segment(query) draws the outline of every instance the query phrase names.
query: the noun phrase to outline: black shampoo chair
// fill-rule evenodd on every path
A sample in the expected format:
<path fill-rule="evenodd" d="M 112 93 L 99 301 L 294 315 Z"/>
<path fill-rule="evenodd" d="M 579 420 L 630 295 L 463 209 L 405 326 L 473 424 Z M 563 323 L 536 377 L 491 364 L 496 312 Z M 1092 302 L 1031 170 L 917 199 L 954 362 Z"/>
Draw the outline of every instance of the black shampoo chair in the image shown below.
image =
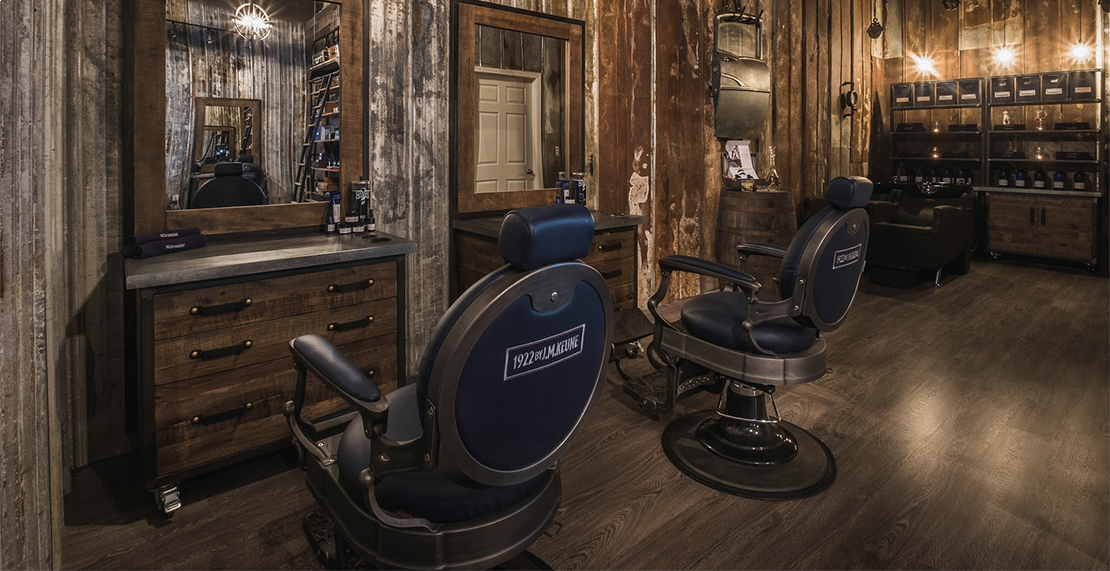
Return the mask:
<path fill-rule="evenodd" d="M 836 477 L 836 466 L 832 454 L 822 442 L 799 427 L 779 418 L 772 395 L 775 387 L 814 381 L 826 373 L 825 341 L 821 334 L 839 327 L 855 297 L 867 249 L 869 220 L 864 207 L 872 193 L 872 182 L 859 176 L 831 180 L 824 196 L 830 205 L 804 223 L 788 247 L 752 244 L 737 246 L 741 256 L 766 255 L 782 258 L 778 299 L 759 296 L 760 283 L 746 273 L 711 262 L 686 256 L 670 256 L 660 260 L 661 284 L 647 305 L 655 318 L 655 336 L 648 354 L 662 360 L 668 367 L 665 401 L 657 408 L 666 413 L 681 395 L 699 388 L 721 393 L 717 409 L 693 413 L 672 421 L 663 432 L 664 453 L 680 470 L 701 483 L 732 494 L 765 499 L 790 499 L 814 494 L 828 487 Z M 658 305 L 666 295 L 671 274 L 677 270 L 716 278 L 732 285 L 724 291 L 691 297 L 681 309 L 681 321 L 672 323 L 659 316 Z M 765 396 L 770 396 L 775 415 L 768 414 Z"/>
<path fill-rule="evenodd" d="M 490 568 L 521 554 L 550 526 L 561 499 L 558 460 L 582 425 L 586 410 L 601 397 L 612 332 L 612 302 L 606 283 L 597 271 L 577 259 L 588 255 L 594 229 L 592 217 L 583 206 L 559 205 L 511 211 L 501 227 L 497 248 L 509 263 L 473 285 L 453 304 L 439 322 L 420 363 L 418 381 L 385 395 L 335 348 L 319 336 L 301 336 L 290 343 L 299 376 L 295 397 L 285 408 L 298 446 L 306 456 L 307 484 L 323 511 L 333 519 L 336 550 L 342 554 L 346 547 L 376 567 L 423 568 Z M 301 417 L 308 371 L 354 406 L 355 412 L 336 419 L 309 422 Z"/>
<path fill-rule="evenodd" d="M 195 192 L 189 204 L 190 209 L 236 206 L 246 206 L 265 205 L 268 201 L 267 196 L 260 186 L 254 181 L 244 177 L 244 164 L 237 162 L 222 162 L 216 164 L 214 168 L 215 178 L 206 183 Z"/>
<path fill-rule="evenodd" d="M 924 183 L 919 185 L 903 183 L 884 200 L 872 200 L 866 208 L 872 221 L 871 239 L 872 245 L 866 256 L 875 283 L 908 287 L 912 285 L 912 280 L 906 280 L 902 274 L 912 274 L 918 269 L 926 269 L 935 272 L 934 285 L 939 287 L 942 269 L 957 274 L 967 274 L 971 269 L 974 219 L 972 187 L 965 185 Z"/>

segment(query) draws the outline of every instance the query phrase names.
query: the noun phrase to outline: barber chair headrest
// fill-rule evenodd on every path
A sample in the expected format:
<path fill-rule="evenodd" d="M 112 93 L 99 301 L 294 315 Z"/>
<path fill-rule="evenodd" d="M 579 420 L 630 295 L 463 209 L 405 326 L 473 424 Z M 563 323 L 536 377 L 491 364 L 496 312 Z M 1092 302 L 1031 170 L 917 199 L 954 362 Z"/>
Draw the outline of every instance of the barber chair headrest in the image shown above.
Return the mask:
<path fill-rule="evenodd" d="M 829 204 L 840 210 L 845 210 L 853 208 L 860 208 L 866 205 L 872 196 L 873 186 L 871 181 L 865 177 L 853 176 L 851 177 L 838 177 L 829 182 L 825 192 L 825 197 Z"/>
<path fill-rule="evenodd" d="M 241 155 L 237 158 L 237 162 L 247 164 L 254 164 L 254 155 Z"/>
<path fill-rule="evenodd" d="M 238 162 L 219 162 L 214 167 L 214 174 L 216 177 L 231 176 L 242 176 L 244 171 L 243 168 L 243 164 Z"/>
<path fill-rule="evenodd" d="M 594 231 L 594 222 L 589 210 L 581 205 L 553 205 L 514 210 L 506 214 L 498 238 L 498 251 L 505 260 L 519 270 L 528 270 L 544 265 L 586 257 L 589 253 Z"/>

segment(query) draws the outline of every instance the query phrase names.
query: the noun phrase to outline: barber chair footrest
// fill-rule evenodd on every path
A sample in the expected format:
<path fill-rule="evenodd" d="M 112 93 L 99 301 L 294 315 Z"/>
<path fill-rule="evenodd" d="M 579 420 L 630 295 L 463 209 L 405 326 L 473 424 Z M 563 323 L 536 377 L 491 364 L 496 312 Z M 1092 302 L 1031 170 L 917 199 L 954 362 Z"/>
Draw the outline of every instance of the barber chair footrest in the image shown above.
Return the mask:
<path fill-rule="evenodd" d="M 792 460 L 766 465 L 755 465 L 730 460 L 712 451 L 698 439 L 699 427 L 706 422 L 713 422 L 718 416 L 714 409 L 689 414 L 671 422 L 664 431 L 662 437 L 663 448 L 669 460 L 681 471 L 696 481 L 713 488 L 734 495 L 758 499 L 777 500 L 795 499 L 814 495 L 828 488 L 835 479 L 837 471 L 834 457 L 829 449 L 820 440 L 794 424 L 780 420 L 779 425 L 793 436 L 797 444 L 797 454 Z"/>

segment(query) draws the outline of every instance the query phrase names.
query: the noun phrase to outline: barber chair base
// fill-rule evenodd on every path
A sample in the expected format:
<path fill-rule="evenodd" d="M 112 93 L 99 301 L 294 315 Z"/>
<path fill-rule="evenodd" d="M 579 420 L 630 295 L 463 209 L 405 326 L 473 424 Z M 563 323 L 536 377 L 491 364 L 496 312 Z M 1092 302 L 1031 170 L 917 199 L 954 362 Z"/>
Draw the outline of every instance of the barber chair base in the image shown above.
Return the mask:
<path fill-rule="evenodd" d="M 819 440 L 801 428 L 785 421 L 779 421 L 778 425 L 797 444 L 797 453 L 792 459 L 775 461 L 767 457 L 769 463 L 759 464 L 737 461 L 714 451 L 710 447 L 721 449 L 722 440 L 714 426 L 720 418 L 714 409 L 689 414 L 671 422 L 663 432 L 662 441 L 665 454 L 677 468 L 691 478 L 714 489 L 739 496 L 757 499 L 776 500 L 796 499 L 814 495 L 828 488 L 835 479 L 837 471 L 834 457 L 829 449 Z M 788 457 L 789 444 L 785 444 L 784 456 Z"/>
<path fill-rule="evenodd" d="M 322 510 L 316 509 L 303 517 L 302 527 L 317 558 L 326 569 L 332 570 L 339 569 L 362 570 L 374 569 L 374 567 L 345 547 L 341 546 L 345 560 L 341 566 L 336 556 L 336 537 L 334 533 L 334 521 Z M 551 566 L 537 556 L 528 551 L 524 551 L 505 562 L 491 569 L 498 570 L 551 571 Z"/>

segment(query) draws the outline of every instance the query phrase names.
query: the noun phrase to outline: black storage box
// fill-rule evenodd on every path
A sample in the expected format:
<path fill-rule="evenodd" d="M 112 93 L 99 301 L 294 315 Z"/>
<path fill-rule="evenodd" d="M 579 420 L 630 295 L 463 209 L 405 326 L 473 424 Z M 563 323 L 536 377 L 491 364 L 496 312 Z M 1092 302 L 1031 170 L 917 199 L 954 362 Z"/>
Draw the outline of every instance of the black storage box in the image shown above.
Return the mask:
<path fill-rule="evenodd" d="M 1067 101 L 1069 96 L 1068 83 L 1069 75 L 1065 72 L 1042 73 L 1042 101 L 1047 102 L 1058 102 Z"/>
<path fill-rule="evenodd" d="M 940 81 L 935 83 L 935 103 L 939 106 L 944 106 L 955 105 L 959 103 L 957 81 Z"/>
<path fill-rule="evenodd" d="M 1016 87 L 1016 101 L 1020 103 L 1035 103 L 1041 101 L 1041 75 L 1027 75 L 1025 76 L 1018 76 L 1015 81 Z"/>
<path fill-rule="evenodd" d="M 959 104 L 964 105 L 980 105 L 982 102 L 982 81 L 978 78 L 972 79 L 962 79 L 957 81 L 959 97 Z"/>
<path fill-rule="evenodd" d="M 1014 77 L 1002 76 L 1000 77 L 994 77 L 990 78 L 990 103 L 995 105 L 1013 103 L 1016 101 L 1015 87 Z"/>
<path fill-rule="evenodd" d="M 892 95 L 892 108 L 908 108 L 914 106 L 914 85 L 910 83 L 897 83 L 891 85 Z"/>
<path fill-rule="evenodd" d="M 1099 79 L 1099 72 L 1092 70 L 1086 71 L 1073 71 L 1070 75 L 1070 97 L 1071 101 L 1090 101 L 1097 100 L 1099 91 L 1098 87 Z"/>
<path fill-rule="evenodd" d="M 914 107 L 931 107 L 935 105 L 934 92 L 934 82 L 919 82 L 914 84 Z"/>

